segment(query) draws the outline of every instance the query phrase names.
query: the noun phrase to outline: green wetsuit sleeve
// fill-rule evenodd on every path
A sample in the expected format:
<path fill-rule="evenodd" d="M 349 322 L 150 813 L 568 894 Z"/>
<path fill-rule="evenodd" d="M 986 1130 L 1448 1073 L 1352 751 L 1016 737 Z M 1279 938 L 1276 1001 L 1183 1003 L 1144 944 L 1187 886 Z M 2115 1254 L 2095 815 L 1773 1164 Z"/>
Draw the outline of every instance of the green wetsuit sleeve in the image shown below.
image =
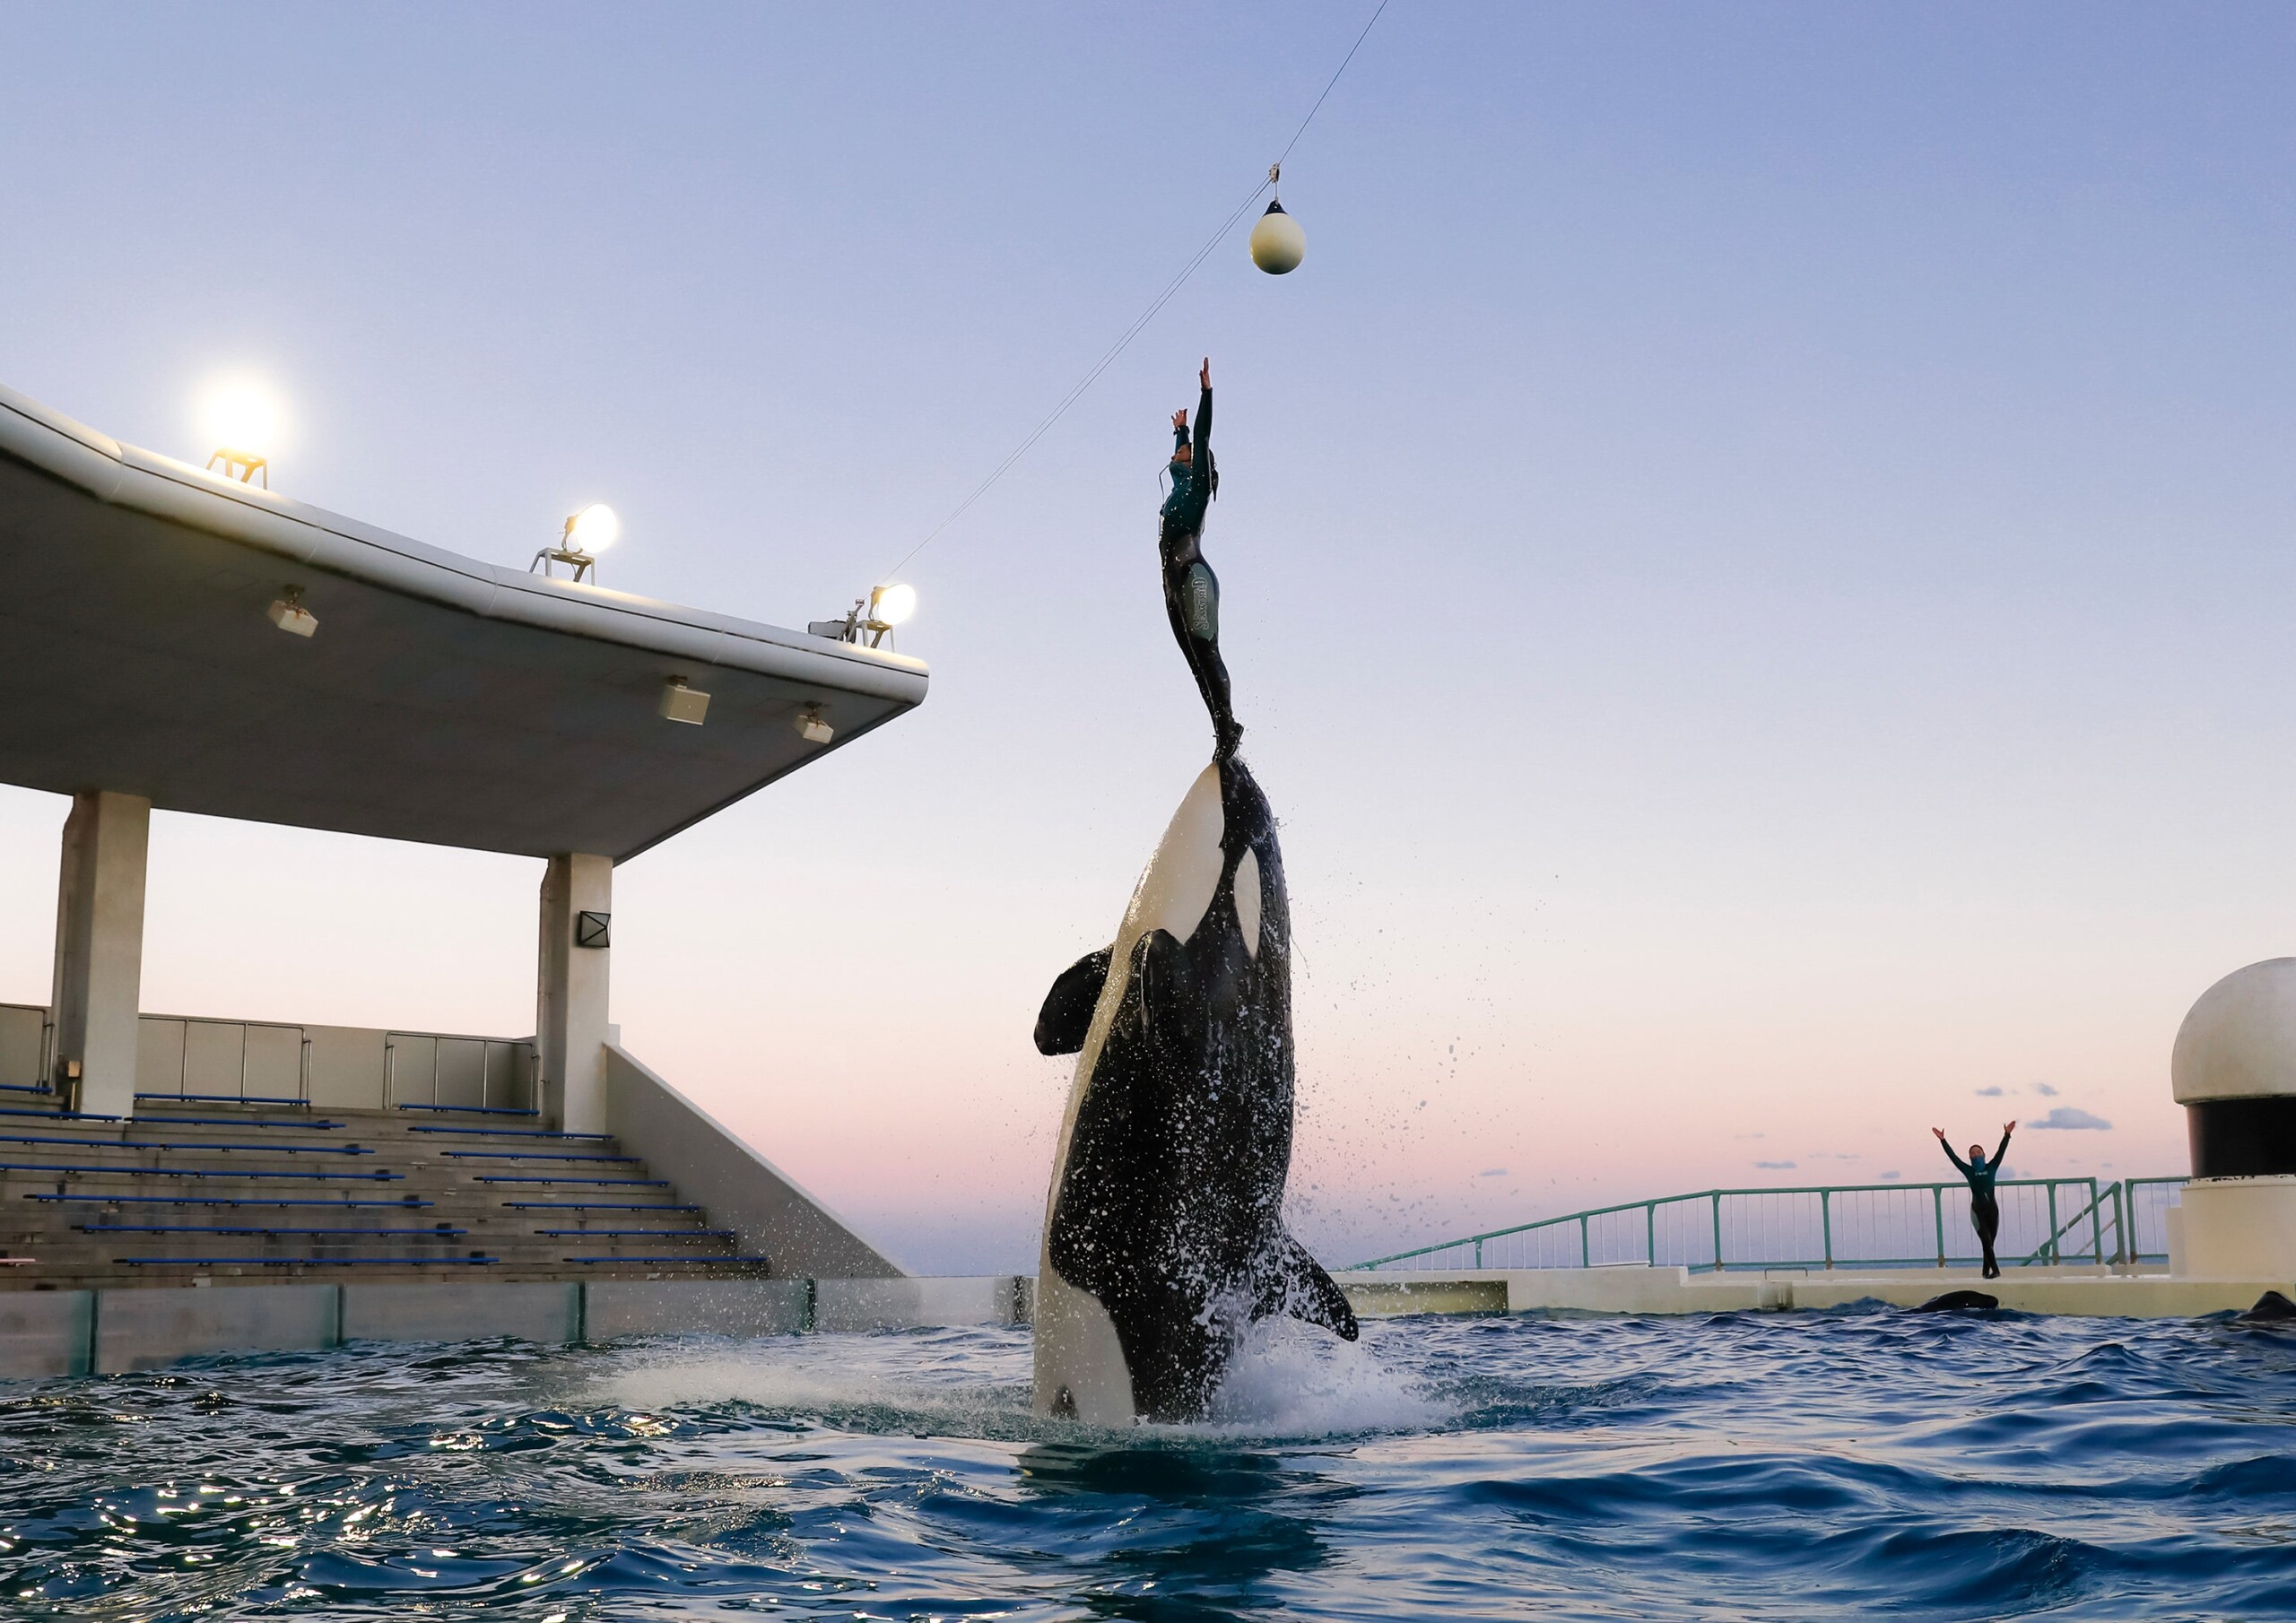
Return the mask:
<path fill-rule="evenodd" d="M 2013 1129 L 2007 1129 L 2004 1133 L 1991 1160 L 1991 1165 L 1997 1176 L 2009 1145 Z"/>
<path fill-rule="evenodd" d="M 1211 390 L 1203 390 L 1193 433 L 1193 450 L 1185 494 L 1178 493 L 1165 508 L 1168 533 L 1174 535 L 1198 534 L 1203 526 L 1215 481 L 1215 466 L 1209 446 L 1212 406 Z"/>
<path fill-rule="evenodd" d="M 1952 1149 L 1950 1144 L 1941 1140 L 1941 1147 L 1952 1163 L 1964 1177 L 1970 1176 L 1972 1169 Z"/>
<path fill-rule="evenodd" d="M 1211 447 L 1213 408 L 1213 392 L 1207 387 L 1201 392 L 1196 421 L 1195 457 L 1197 475 L 1190 503 L 1191 527 L 1200 531 L 1210 503 L 1216 493 L 1217 479 L 1216 461 Z"/>

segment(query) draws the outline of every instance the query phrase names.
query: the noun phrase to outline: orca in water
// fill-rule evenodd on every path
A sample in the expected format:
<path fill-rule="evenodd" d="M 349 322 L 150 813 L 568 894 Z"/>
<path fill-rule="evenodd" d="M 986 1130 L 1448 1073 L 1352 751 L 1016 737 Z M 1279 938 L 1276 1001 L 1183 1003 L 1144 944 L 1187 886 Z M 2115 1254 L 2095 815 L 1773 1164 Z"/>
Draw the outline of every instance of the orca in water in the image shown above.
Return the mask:
<path fill-rule="evenodd" d="M 2251 1307 L 2237 1316 L 2234 1322 L 2240 1324 L 2283 1324 L 2296 1320 L 2296 1303 L 2279 1291 L 2267 1289 Z"/>
<path fill-rule="evenodd" d="M 1205 1414 L 1241 1332 L 1255 1319 L 1286 1313 L 1355 1340 L 1358 1326 L 1344 1294 L 1286 1228 L 1281 1217 L 1293 1138 L 1294 1083 L 1288 903 L 1273 812 L 1234 747 L 1239 730 L 1226 713 L 1226 674 L 1207 685 L 1205 673 L 1218 664 L 1216 619 L 1173 612 L 1173 625 L 1213 719 L 1218 751 L 1187 792 L 1135 890 L 1114 942 L 1064 971 L 1044 1002 L 1034 1036 L 1040 1052 L 1080 1055 L 1061 1128 L 1048 1198 L 1035 1313 L 1035 1410 L 1102 1424 L 1187 1420 Z M 1167 597 L 1205 588 L 1193 531 L 1165 545 Z M 1208 365 L 1199 425 L 1209 440 Z"/>
<path fill-rule="evenodd" d="M 1955 1289 L 1930 1298 L 1910 1311 L 1921 1313 L 1997 1310 L 1999 1305 L 1998 1298 L 1991 1294 L 1971 1289 Z"/>

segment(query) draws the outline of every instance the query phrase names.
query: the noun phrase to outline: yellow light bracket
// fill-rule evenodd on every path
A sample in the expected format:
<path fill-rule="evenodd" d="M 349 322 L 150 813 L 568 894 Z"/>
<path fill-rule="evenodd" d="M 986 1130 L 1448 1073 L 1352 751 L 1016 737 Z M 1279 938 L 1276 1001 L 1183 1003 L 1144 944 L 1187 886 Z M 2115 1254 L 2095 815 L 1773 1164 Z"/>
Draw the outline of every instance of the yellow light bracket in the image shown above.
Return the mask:
<path fill-rule="evenodd" d="M 262 474 L 262 488 L 268 489 L 267 460 L 263 456 L 228 448 L 219 448 L 212 454 L 206 465 L 207 471 L 215 472 L 221 463 L 223 477 L 244 484 L 251 482 L 257 474 Z"/>

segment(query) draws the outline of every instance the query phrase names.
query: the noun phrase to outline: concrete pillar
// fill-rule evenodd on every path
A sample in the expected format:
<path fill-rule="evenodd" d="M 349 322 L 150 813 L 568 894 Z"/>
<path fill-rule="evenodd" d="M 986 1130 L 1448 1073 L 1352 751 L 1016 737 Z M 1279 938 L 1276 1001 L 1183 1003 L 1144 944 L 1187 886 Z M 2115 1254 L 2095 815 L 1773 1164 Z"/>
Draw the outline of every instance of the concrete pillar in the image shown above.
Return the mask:
<path fill-rule="evenodd" d="M 545 1099 L 555 1102 L 561 1129 L 570 1132 L 607 1132 L 604 1046 L 608 1035 L 612 862 L 596 855 L 570 854 L 550 857 L 541 890 L 537 1023 L 537 1043 Z"/>
<path fill-rule="evenodd" d="M 69 1080 L 76 1067 L 79 1081 L 64 1084 L 78 1110 L 122 1116 L 134 1113 L 139 1030 L 140 984 L 151 802 L 138 796 L 104 791 L 77 794 L 64 828 L 52 992 L 55 1076 Z"/>

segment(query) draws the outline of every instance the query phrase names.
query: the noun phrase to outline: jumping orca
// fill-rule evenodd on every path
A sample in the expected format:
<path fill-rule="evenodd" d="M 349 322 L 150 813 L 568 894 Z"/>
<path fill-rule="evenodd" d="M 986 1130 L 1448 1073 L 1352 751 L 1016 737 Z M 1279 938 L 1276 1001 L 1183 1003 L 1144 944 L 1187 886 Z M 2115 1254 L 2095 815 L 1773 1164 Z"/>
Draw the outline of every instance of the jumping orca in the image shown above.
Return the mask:
<path fill-rule="evenodd" d="M 1115 942 L 1064 971 L 1043 1004 L 1035 1040 L 1044 1054 L 1079 1053 L 1051 1183 L 1036 1307 L 1035 1409 L 1105 1424 L 1200 1419 L 1216 1391 L 1239 1333 L 1252 1319 L 1285 1312 L 1355 1340 L 1358 1324 L 1342 1291 L 1284 1227 L 1281 1214 L 1293 1137 L 1294 1063 L 1290 1010 L 1288 905 L 1272 812 L 1247 767 L 1233 756 L 1205 768 L 1188 792 L 1136 887 Z"/>
<path fill-rule="evenodd" d="M 1291 1014 L 1289 911 L 1274 814 L 1241 759 L 1218 643 L 1217 585 L 1200 552 L 1200 529 L 1215 474 L 1210 447 L 1212 391 L 1205 362 L 1191 464 L 1174 451 L 1175 496 L 1163 507 L 1160 538 L 1168 617 L 1214 725 L 1215 755 L 1187 792 L 1135 890 L 1114 942 L 1064 971 L 1044 1001 L 1034 1036 L 1040 1053 L 1080 1055 L 1062 1125 L 1048 1195 L 1035 1315 L 1035 1410 L 1100 1424 L 1191 1420 L 1205 1414 L 1244 1327 L 1271 1314 L 1288 1313 L 1354 1341 L 1358 1324 L 1342 1291 L 1283 1226 L 1282 1210 L 1292 1146 L 1295 1074 Z"/>

